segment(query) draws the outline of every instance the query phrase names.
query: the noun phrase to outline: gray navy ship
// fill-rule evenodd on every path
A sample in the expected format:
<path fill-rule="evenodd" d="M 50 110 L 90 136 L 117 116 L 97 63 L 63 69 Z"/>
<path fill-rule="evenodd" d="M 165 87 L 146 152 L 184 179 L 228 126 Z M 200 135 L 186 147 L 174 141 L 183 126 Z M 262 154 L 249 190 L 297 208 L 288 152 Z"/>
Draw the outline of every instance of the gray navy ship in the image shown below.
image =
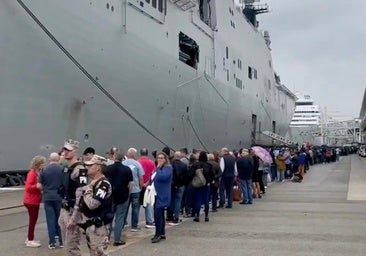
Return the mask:
<path fill-rule="evenodd" d="M 268 130 L 280 135 L 286 135 L 295 107 L 295 95 L 283 85 L 274 70 L 271 54 L 271 43 L 268 31 L 260 31 L 256 15 L 268 12 L 268 6 L 252 1 L 237 2 L 232 0 L 80 0 L 76 1 L 36 0 L 1 0 L 0 8 L 0 170 L 27 169 L 30 159 L 37 154 L 47 155 L 52 151 L 58 151 L 67 137 L 81 141 L 82 147 L 94 146 L 98 152 L 104 152 L 112 146 L 158 149 L 167 146 L 175 150 L 182 147 L 212 150 L 225 146 L 232 148 L 247 147 L 255 143 L 270 143 L 270 138 L 261 135 L 261 131 Z"/>

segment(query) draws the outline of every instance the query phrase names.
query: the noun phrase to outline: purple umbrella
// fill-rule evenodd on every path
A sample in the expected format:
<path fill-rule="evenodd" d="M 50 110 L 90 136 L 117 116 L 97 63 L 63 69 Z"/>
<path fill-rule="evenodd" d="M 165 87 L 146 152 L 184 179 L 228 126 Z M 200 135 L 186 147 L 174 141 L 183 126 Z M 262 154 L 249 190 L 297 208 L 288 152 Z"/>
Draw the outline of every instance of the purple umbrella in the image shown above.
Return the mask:
<path fill-rule="evenodd" d="M 255 155 L 257 156 L 265 163 L 271 164 L 273 162 L 272 157 L 269 152 L 265 149 L 259 146 L 255 146 L 251 148 L 253 150 Z"/>

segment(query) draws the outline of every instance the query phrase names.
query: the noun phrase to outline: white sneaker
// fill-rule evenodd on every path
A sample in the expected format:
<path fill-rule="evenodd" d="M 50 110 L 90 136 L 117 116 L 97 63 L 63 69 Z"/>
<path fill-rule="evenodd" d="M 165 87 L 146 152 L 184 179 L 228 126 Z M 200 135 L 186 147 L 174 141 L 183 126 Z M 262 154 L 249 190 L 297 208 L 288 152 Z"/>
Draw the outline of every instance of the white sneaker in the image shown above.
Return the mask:
<path fill-rule="evenodd" d="M 28 241 L 26 244 L 27 247 L 31 247 L 35 248 L 36 247 L 40 247 L 41 245 L 42 244 L 35 242 L 37 241 L 31 240 L 33 241 Z"/>
<path fill-rule="evenodd" d="M 32 241 L 40 244 L 40 241 L 38 240 L 34 240 Z M 28 239 L 28 238 L 25 240 L 25 244 L 26 246 L 29 240 Z"/>

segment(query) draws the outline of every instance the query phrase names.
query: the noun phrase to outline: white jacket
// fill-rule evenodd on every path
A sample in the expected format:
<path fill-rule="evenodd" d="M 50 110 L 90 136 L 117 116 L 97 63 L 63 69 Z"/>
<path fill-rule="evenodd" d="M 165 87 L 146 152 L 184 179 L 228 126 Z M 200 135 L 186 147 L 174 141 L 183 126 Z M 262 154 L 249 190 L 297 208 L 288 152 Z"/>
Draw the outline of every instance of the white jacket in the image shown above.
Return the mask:
<path fill-rule="evenodd" d="M 156 191 L 154 185 L 154 181 L 152 184 L 147 186 L 144 194 L 143 205 L 143 207 L 146 207 L 149 203 L 152 207 L 154 205 L 155 201 Z M 151 178 L 153 180 L 156 174 L 157 173 L 154 173 Z"/>
<path fill-rule="evenodd" d="M 147 186 L 144 194 L 143 207 L 145 207 L 149 204 L 153 206 L 155 202 L 155 197 L 156 193 L 155 189 L 154 184 Z"/>

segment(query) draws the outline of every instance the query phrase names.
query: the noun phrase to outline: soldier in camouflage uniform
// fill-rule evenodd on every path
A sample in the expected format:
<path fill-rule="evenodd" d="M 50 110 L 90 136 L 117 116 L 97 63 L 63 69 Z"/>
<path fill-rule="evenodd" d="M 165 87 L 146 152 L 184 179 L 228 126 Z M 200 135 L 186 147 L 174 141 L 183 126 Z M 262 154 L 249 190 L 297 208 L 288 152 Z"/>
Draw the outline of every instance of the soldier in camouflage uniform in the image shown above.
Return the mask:
<path fill-rule="evenodd" d="M 64 169 L 62 184 L 62 188 L 59 190 L 62 197 L 62 207 L 59 219 L 59 224 L 63 234 L 66 247 L 67 255 L 72 256 L 81 256 L 80 245 L 81 234 L 80 233 L 80 228 L 76 225 L 79 217 L 78 212 L 74 210 L 76 203 L 76 191 L 80 189 L 87 184 L 87 171 L 82 163 L 77 161 L 77 157 L 79 142 L 71 140 L 66 140 L 63 149 L 64 157 L 68 163 L 68 167 Z"/>
<path fill-rule="evenodd" d="M 88 246 L 90 251 L 90 256 L 99 256 L 108 255 L 106 251 L 109 242 L 108 237 L 108 225 L 113 221 L 112 200 L 112 186 L 103 174 L 103 169 L 107 161 L 104 157 L 94 155 L 91 160 L 84 163 L 88 170 L 88 174 L 92 179 L 89 185 L 83 187 L 82 191 L 77 190 L 76 197 L 76 201 L 79 202 L 77 210 L 80 214 L 80 219 L 78 223 L 79 226 L 84 229 Z"/>

